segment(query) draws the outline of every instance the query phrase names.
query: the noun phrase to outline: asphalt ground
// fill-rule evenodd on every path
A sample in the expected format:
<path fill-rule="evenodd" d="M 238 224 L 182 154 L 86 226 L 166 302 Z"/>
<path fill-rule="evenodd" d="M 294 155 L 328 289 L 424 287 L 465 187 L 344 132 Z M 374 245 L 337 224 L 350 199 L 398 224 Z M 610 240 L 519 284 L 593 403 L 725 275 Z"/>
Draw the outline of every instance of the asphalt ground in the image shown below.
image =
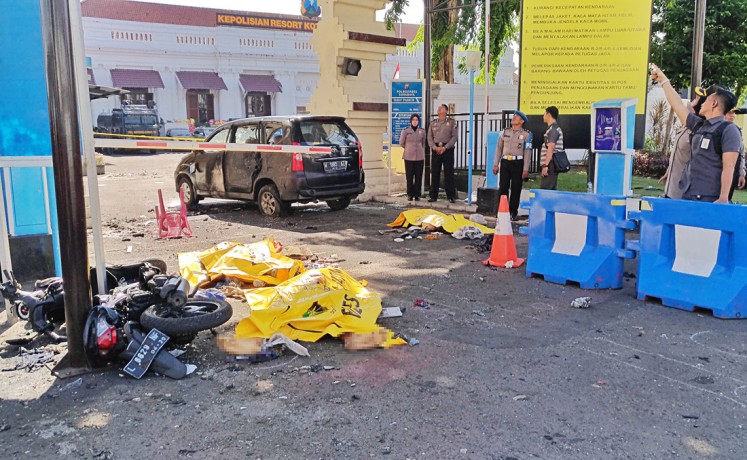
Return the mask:
<path fill-rule="evenodd" d="M 181 154 L 108 156 L 106 176 L 100 176 L 106 259 L 111 264 L 161 257 L 175 271 L 177 252 L 206 249 L 221 241 L 251 242 L 272 235 L 285 245 L 303 246 L 322 257 L 343 258 L 340 266 L 381 295 L 384 305 L 405 308 L 404 317 L 381 320 L 381 324 L 418 341 L 419 345 L 358 352 L 346 352 L 338 339 L 308 344 L 310 359 L 287 355 L 259 365 L 235 360 L 219 351 L 210 332 L 201 333 L 182 359 L 198 366 L 198 373 L 177 382 L 150 374 L 137 382 L 112 366 L 75 379 L 57 380 L 44 368 L 0 372 L 0 450 L 6 458 L 258 458 L 563 459 L 745 458 L 747 416 L 747 335 L 744 322 L 714 319 L 708 312 L 686 312 L 635 299 L 635 278 L 627 278 L 622 290 L 589 291 L 526 277 L 524 268 L 491 270 L 480 263 L 488 256 L 451 237 L 394 243 L 391 234 L 379 234 L 404 208 L 400 205 L 360 202 L 341 212 L 330 212 L 324 205 L 300 205 L 288 218 L 268 219 L 258 215 L 255 204 L 206 199 L 190 221 L 195 237 L 167 241 L 153 239 L 157 187 L 163 188 L 167 201 L 175 199 L 172 172 Z M 25 334 L 20 325 L 0 326 L 0 368 L 8 370 L 19 350 L 3 341 Z M 234 318 L 220 329 L 229 332 L 249 311 L 247 305 L 234 301 Z M 570 302 L 581 295 L 593 298 L 589 309 L 572 309 Z M 65 351 L 40 339 L 31 344 L 41 350 Z M 526 255 L 526 238 L 516 235 L 519 255 Z M 429 309 L 413 306 L 415 298 L 430 302 Z M 626 271 L 635 272 L 634 261 L 626 261 Z"/>

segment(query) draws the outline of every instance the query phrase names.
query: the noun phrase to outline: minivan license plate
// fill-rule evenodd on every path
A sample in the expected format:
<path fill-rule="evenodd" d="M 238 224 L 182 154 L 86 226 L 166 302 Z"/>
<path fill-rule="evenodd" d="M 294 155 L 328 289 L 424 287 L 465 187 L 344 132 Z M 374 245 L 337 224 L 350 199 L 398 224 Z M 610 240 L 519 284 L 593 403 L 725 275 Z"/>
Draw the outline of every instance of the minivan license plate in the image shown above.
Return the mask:
<path fill-rule="evenodd" d="M 347 168 L 347 160 L 339 160 L 337 161 L 329 161 L 324 163 L 324 172 L 334 172 L 345 171 Z"/>

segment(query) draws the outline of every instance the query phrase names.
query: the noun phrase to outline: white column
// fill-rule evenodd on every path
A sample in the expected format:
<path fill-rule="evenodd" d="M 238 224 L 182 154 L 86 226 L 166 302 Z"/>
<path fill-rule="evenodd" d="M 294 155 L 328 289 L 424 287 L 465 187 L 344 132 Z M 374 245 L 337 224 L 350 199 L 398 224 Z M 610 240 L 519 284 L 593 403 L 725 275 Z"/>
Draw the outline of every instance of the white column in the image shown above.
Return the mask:
<path fill-rule="evenodd" d="M 218 95 L 215 114 L 216 119 L 225 120 L 244 116 L 243 110 L 241 110 L 241 102 L 243 99 L 243 91 L 240 85 L 238 72 L 233 71 L 218 72 L 225 82 L 228 89 L 224 90 L 218 91 Z"/>
<path fill-rule="evenodd" d="M 280 72 L 275 74 L 275 78 L 282 84 L 282 93 L 277 93 L 273 95 L 274 103 L 274 109 L 273 114 L 280 115 L 291 115 L 296 113 L 297 102 L 296 81 L 296 73 L 286 72 Z"/>

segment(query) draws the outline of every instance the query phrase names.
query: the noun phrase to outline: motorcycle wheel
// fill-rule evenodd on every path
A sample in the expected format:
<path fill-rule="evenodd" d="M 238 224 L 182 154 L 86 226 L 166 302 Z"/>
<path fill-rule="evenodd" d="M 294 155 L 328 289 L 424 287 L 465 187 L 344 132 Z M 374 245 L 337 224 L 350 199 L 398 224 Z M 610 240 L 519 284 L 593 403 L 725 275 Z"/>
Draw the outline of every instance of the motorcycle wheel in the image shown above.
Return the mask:
<path fill-rule="evenodd" d="M 167 335 L 173 336 L 193 333 L 214 328 L 223 324 L 231 318 L 233 312 L 230 304 L 222 300 L 188 300 L 183 307 L 177 308 L 166 305 L 154 305 L 147 308 L 140 317 L 140 323 L 146 330 L 157 329 Z"/>

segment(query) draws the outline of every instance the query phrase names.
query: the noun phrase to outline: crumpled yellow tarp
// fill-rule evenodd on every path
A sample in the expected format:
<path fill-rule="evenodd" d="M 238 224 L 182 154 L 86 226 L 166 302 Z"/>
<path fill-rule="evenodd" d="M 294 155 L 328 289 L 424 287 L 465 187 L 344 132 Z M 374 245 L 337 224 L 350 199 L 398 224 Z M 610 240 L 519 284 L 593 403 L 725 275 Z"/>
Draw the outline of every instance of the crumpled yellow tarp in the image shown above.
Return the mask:
<path fill-rule="evenodd" d="M 278 332 L 283 334 L 292 340 L 314 342 L 327 334 L 337 337 L 345 333 L 368 334 L 381 329 L 375 322 L 382 310 L 380 295 L 368 289 L 340 268 L 330 267 L 308 271 L 275 287 L 255 289 L 247 292 L 247 298 L 251 311 L 250 316 L 241 320 L 236 327 L 236 339 L 244 339 L 260 337 L 267 338 Z M 388 330 L 388 338 L 382 345 L 386 347 L 407 343 L 401 338 L 396 337 Z"/>
<path fill-rule="evenodd" d="M 461 227 L 466 226 L 473 226 L 480 229 L 485 234 L 494 234 L 494 229 L 485 226 L 469 220 L 460 214 L 453 214 L 449 215 L 430 209 L 412 209 L 403 212 L 391 223 L 388 224 L 389 227 L 402 227 L 432 225 L 437 228 L 441 228 L 449 234 L 453 233 Z"/>
<path fill-rule="evenodd" d="M 277 285 L 304 272 L 305 268 L 302 262 L 285 256 L 279 253 L 272 239 L 264 239 L 261 241 L 249 244 L 223 242 L 208 250 L 195 252 L 178 254 L 179 266 L 181 276 L 189 282 L 191 286 L 200 286 L 209 285 L 213 280 L 231 277 L 244 282 L 251 283 L 258 279 L 268 285 Z"/>

